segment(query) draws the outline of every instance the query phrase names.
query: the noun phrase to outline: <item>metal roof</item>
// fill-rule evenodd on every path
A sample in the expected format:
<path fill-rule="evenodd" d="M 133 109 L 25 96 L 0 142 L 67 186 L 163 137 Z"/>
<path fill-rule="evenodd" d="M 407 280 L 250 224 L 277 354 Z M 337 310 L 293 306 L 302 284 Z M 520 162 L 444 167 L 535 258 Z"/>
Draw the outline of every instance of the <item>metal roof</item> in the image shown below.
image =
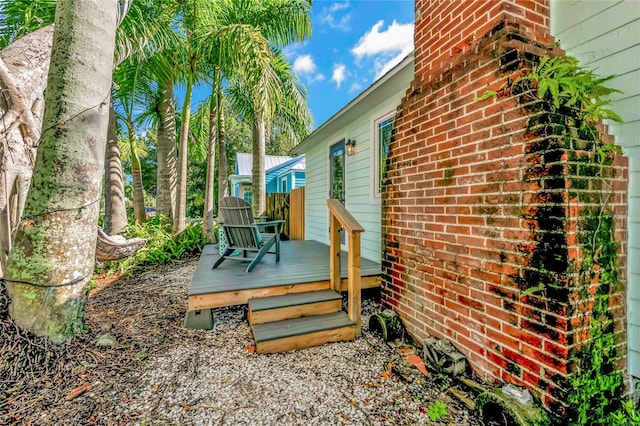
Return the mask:
<path fill-rule="evenodd" d="M 304 169 L 304 157 L 301 161 L 290 161 L 292 160 L 300 160 L 300 157 L 282 156 L 275 156 L 265 155 L 265 172 L 280 166 L 289 161 L 294 163 L 291 168 L 300 169 Z M 236 153 L 237 175 L 244 176 L 251 176 L 253 165 L 253 155 L 250 153 Z M 301 168 L 297 165 L 302 164 Z"/>

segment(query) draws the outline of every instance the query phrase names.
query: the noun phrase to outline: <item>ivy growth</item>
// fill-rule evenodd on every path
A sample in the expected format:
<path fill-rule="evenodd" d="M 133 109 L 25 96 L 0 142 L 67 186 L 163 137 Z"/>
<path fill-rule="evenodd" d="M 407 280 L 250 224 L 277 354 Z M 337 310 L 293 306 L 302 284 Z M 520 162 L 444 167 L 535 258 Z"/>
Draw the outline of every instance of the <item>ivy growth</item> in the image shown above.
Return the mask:
<path fill-rule="evenodd" d="M 640 415 L 632 401 L 624 397 L 624 377 L 618 366 L 622 355 L 616 351 L 619 343 L 616 339 L 615 318 L 610 309 L 610 295 L 619 292 L 620 283 L 618 249 L 615 239 L 615 216 L 607 207 L 609 195 L 601 194 L 600 199 L 590 199 L 598 206 L 581 214 L 579 236 L 579 242 L 584 252 L 578 268 L 579 304 L 590 303 L 590 312 L 580 312 L 584 317 L 584 323 L 589 329 L 589 336 L 576 347 L 571 362 L 573 369 L 565 384 L 568 391 L 565 402 L 569 405 L 569 416 L 561 420 L 563 424 L 582 425 L 601 424 L 622 426 L 640 424 Z M 577 59 L 569 56 L 541 57 L 525 74 L 507 82 L 497 90 L 489 90 L 475 99 L 480 100 L 513 94 L 533 108 L 542 108 L 544 113 L 537 116 L 544 118 L 545 131 L 564 136 L 566 146 L 593 151 L 593 156 L 586 155 L 587 162 L 607 164 L 620 149 L 613 144 L 603 143 L 597 127 L 602 120 L 622 121 L 621 117 L 611 109 L 609 95 L 621 92 L 606 85 L 614 76 L 600 77 L 592 70 L 580 66 Z M 548 290 L 553 287 L 553 283 L 545 282 L 527 291 L 531 293 Z M 599 174 L 600 167 L 596 167 L 594 176 L 605 182 L 603 176 Z M 598 283 L 595 294 L 589 292 L 593 283 Z M 578 141 L 588 142 L 581 147 Z"/>
<path fill-rule="evenodd" d="M 628 416 L 622 397 L 624 393 L 624 381 L 623 376 L 616 366 L 617 358 L 613 316 L 609 309 L 609 293 L 618 282 L 618 267 L 617 246 L 614 236 L 614 215 L 597 212 L 583 217 L 580 235 L 583 245 L 584 253 L 580 270 L 580 283 L 584 289 L 581 298 L 585 299 L 589 297 L 586 289 L 592 280 L 597 279 L 599 283 L 590 317 L 590 338 L 572 360 L 576 368 L 570 379 L 571 388 L 567 400 L 574 414 L 572 424 L 577 425 L 604 424 L 613 425 L 638 424 L 629 423 L 637 413 L 630 411 Z"/>

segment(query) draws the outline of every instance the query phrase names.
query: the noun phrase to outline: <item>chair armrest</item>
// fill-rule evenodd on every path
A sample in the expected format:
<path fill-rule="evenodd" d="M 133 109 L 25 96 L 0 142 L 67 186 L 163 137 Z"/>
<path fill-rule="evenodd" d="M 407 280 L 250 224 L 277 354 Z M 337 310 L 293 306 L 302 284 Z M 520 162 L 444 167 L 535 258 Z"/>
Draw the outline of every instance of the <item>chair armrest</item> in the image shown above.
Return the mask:
<path fill-rule="evenodd" d="M 263 232 L 267 229 L 266 228 L 272 227 L 275 229 L 275 233 L 280 233 L 281 227 L 281 225 L 286 221 L 284 220 L 272 220 L 274 221 L 256 222 L 255 224 L 259 229 L 262 233 Z"/>

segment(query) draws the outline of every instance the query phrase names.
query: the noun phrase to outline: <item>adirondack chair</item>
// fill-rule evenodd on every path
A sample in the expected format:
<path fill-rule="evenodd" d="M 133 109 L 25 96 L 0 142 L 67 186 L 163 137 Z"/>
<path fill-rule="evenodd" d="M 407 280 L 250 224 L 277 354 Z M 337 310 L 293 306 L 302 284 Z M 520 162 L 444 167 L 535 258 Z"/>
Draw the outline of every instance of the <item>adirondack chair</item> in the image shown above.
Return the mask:
<path fill-rule="evenodd" d="M 254 268 L 267 253 L 275 253 L 275 259 L 278 263 L 280 256 L 280 226 L 285 221 L 281 220 L 255 223 L 253 216 L 251 205 L 241 198 L 235 197 L 225 197 L 220 203 L 219 207 L 221 219 L 220 224 L 224 231 L 228 245 L 225 251 L 214 264 L 212 269 L 216 269 L 225 259 L 247 260 L 247 252 L 255 252 L 255 254 L 245 272 L 251 272 Z M 237 250 L 243 251 L 243 257 L 231 255 Z M 265 231 L 272 228 L 271 233 Z"/>

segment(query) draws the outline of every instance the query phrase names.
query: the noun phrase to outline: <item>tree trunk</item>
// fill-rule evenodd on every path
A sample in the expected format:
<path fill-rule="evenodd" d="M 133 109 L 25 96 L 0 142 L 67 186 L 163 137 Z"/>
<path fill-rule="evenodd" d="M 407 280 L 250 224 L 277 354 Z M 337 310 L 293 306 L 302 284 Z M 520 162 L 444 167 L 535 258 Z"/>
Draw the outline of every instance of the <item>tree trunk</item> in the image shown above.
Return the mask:
<path fill-rule="evenodd" d="M 260 112 L 254 112 L 253 123 L 253 148 L 252 146 L 253 156 L 252 185 L 252 209 L 255 217 L 259 217 L 266 214 L 266 201 L 265 152 L 266 148 L 265 135 L 265 120 Z"/>
<path fill-rule="evenodd" d="M 40 131 L 44 106 L 43 93 L 46 86 L 54 26 L 48 26 L 15 41 L 0 52 L 0 274 L 3 276 L 14 232 L 17 226 L 17 218 L 21 217 L 32 174 Z"/>
<path fill-rule="evenodd" d="M 7 291 L 11 299 L 10 314 L 18 325 L 39 335 L 48 336 L 53 342 L 62 342 L 82 330 L 83 313 L 86 302 L 86 286 L 93 272 L 98 219 L 109 113 L 109 100 L 118 10 L 118 2 L 95 0 L 61 0 L 57 3 L 51 65 L 45 98 L 44 128 L 31 185 L 26 202 L 24 216 L 18 227 L 6 270 Z"/>
<path fill-rule="evenodd" d="M 220 125 L 216 126 L 218 150 L 218 202 L 229 195 L 229 188 L 227 162 L 226 137 L 224 127 L 224 118 L 222 108 L 220 108 Z"/>
<path fill-rule="evenodd" d="M 132 123 L 127 123 L 128 129 L 128 135 L 130 146 L 130 152 L 131 170 L 133 185 L 133 196 L 134 216 L 136 223 L 143 225 L 146 220 L 144 193 L 142 178 L 141 164 L 135 148 L 135 135 Z"/>
<path fill-rule="evenodd" d="M 157 212 L 166 223 L 173 224 L 176 195 L 176 160 L 177 156 L 176 137 L 175 106 L 173 88 L 173 78 L 171 77 L 160 82 L 161 85 L 159 89 L 161 97 L 161 101 L 159 109 L 159 118 L 157 128 L 157 190 L 156 194 L 157 206 Z"/>
<path fill-rule="evenodd" d="M 205 189 L 205 196 L 203 216 L 203 232 L 208 243 L 215 243 L 213 218 L 214 214 L 214 191 L 215 169 L 215 158 L 216 148 L 215 143 L 218 125 L 217 124 L 218 110 L 215 93 L 213 93 L 211 101 L 209 119 L 208 149 L 207 154 L 207 165 Z"/>
<path fill-rule="evenodd" d="M 121 234 L 128 224 L 127 220 L 124 189 L 123 174 L 114 109 L 110 106 L 105 165 L 105 211 L 104 230 L 108 235 Z"/>
<path fill-rule="evenodd" d="M 186 228 L 186 201 L 187 179 L 187 169 L 188 141 L 191 111 L 191 100 L 194 78 L 191 74 L 188 78 L 185 96 L 182 113 L 182 120 L 180 133 L 180 137 L 178 161 L 178 172 L 177 181 L 178 185 L 176 197 L 176 204 L 175 215 L 173 223 L 173 234 L 181 233 Z"/>

